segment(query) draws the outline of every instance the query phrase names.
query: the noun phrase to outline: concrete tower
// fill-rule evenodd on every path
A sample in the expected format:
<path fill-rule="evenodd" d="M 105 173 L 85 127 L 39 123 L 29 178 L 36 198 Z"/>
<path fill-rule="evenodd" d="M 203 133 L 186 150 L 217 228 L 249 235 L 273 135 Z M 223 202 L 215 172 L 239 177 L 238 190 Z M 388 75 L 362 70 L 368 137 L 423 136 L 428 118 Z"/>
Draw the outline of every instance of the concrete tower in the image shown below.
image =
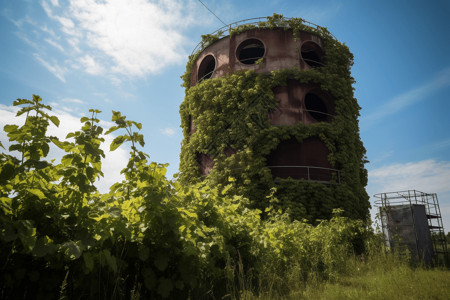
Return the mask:
<path fill-rule="evenodd" d="M 329 218 L 334 208 L 342 208 L 345 215 L 355 218 L 366 219 L 370 205 L 364 188 L 367 182 L 367 173 L 364 168 L 365 150 L 360 139 L 358 125 L 359 107 L 353 95 L 352 80 L 350 73 L 353 57 L 346 46 L 337 41 L 326 29 L 297 18 L 288 19 L 276 14 L 265 19 L 249 20 L 226 27 L 230 35 L 225 36 L 222 31 L 203 36 L 203 41 L 191 56 L 183 79 L 186 90 L 186 97 L 180 108 L 184 138 L 181 150 L 180 162 L 181 180 L 192 182 L 208 179 L 214 184 L 226 186 L 230 179 L 236 183 L 233 192 L 247 196 L 254 207 L 262 209 L 268 205 L 268 195 L 276 189 L 275 195 L 281 208 L 288 209 L 295 218 L 305 218 L 312 222 L 318 219 Z"/>

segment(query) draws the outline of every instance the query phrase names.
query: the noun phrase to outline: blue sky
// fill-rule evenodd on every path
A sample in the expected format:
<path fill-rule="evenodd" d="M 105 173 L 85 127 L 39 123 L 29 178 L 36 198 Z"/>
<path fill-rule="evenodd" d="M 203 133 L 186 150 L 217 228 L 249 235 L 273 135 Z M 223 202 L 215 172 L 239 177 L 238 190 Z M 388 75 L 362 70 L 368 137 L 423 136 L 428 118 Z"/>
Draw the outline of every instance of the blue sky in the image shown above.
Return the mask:
<path fill-rule="evenodd" d="M 224 25 L 197 1 L 103 0 L 0 0 L 0 126 L 13 122 L 14 108 L 10 106 L 15 98 L 31 98 L 32 94 L 38 94 L 53 107 L 62 122 L 59 129 L 53 128 L 51 133 L 63 138 L 67 132 L 79 129 L 78 119 L 92 108 L 102 110 L 101 118 L 105 127 L 110 126 L 111 110 L 119 110 L 130 119 L 142 122 L 146 143 L 145 150 L 153 161 L 170 164 L 168 171 L 169 178 L 178 170 L 180 144 L 182 138 L 178 109 L 185 92 L 180 86 L 188 56 L 200 39 L 200 35 L 212 32 Z M 428 1 L 299 1 L 234 1 L 202 0 L 226 23 L 280 13 L 287 17 L 300 17 L 329 29 L 338 40 L 347 44 L 355 57 L 352 74 L 355 79 L 355 95 L 362 107 L 360 121 L 361 137 L 367 150 L 369 177 L 368 193 L 372 195 L 376 193 L 412 189 L 438 194 L 446 231 L 450 231 L 450 37 L 450 2 L 442 0 Z M 106 177 L 98 184 L 104 191 L 109 184 L 119 179 L 118 171 L 124 166 L 127 158 L 127 149 L 122 149 L 109 154 L 104 163 Z M 0 139 L 5 145 L 5 135 L 0 132 Z M 56 151 L 52 155 L 56 157 L 61 154 Z"/>

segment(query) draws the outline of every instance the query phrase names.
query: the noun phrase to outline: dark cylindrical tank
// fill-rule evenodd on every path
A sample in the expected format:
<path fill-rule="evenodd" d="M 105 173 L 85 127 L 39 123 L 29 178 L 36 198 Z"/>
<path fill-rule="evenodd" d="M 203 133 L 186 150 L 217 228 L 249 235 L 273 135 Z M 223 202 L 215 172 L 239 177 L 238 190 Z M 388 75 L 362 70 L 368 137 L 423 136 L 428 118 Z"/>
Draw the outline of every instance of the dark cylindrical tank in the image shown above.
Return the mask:
<path fill-rule="evenodd" d="M 186 90 L 186 97 L 180 108 L 184 138 L 181 151 L 180 168 L 182 181 L 193 182 L 209 178 L 211 182 L 221 186 L 227 185 L 230 179 L 235 183 L 234 192 L 243 194 L 249 198 L 253 206 L 262 209 L 268 205 L 267 195 L 275 188 L 279 206 L 290 211 L 295 218 L 305 218 L 313 222 L 317 219 L 329 218 L 333 209 L 342 208 L 348 216 L 364 219 L 368 216 L 369 201 L 364 188 L 367 181 L 367 173 L 364 168 L 365 150 L 360 139 L 357 119 L 359 107 L 353 96 L 352 79 L 349 72 L 353 57 L 347 47 L 336 40 L 326 29 L 305 23 L 302 19 L 287 19 L 275 15 L 262 22 L 227 28 L 230 34 L 224 37 L 222 33 L 204 36 L 202 47 L 190 57 L 186 73 L 183 77 Z"/>

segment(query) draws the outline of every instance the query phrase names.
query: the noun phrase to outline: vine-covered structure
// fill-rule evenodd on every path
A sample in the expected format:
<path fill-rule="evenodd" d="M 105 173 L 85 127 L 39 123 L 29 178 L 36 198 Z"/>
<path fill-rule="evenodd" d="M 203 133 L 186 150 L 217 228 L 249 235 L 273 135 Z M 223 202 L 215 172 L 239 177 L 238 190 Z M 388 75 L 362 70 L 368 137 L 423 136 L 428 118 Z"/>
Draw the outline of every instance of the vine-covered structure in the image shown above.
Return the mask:
<path fill-rule="evenodd" d="M 180 107 L 181 121 L 184 135 L 180 158 L 180 176 L 182 181 L 193 182 L 207 178 L 214 184 L 225 187 L 230 180 L 235 182 L 232 192 L 243 194 L 249 198 L 253 206 L 263 210 L 274 197 L 279 200 L 274 204 L 289 211 L 293 217 L 310 221 L 329 218 L 333 209 L 341 208 L 347 216 L 366 220 L 370 206 L 365 188 L 367 181 L 367 172 L 365 168 L 365 150 L 359 136 L 358 117 L 360 108 L 353 94 L 353 79 L 350 73 L 353 57 L 346 46 L 335 39 L 326 29 L 297 18 L 288 19 L 275 14 L 262 21 L 227 27 L 230 35 L 224 36 L 223 31 L 204 36 L 199 48 L 191 55 L 183 78 L 186 96 Z"/>

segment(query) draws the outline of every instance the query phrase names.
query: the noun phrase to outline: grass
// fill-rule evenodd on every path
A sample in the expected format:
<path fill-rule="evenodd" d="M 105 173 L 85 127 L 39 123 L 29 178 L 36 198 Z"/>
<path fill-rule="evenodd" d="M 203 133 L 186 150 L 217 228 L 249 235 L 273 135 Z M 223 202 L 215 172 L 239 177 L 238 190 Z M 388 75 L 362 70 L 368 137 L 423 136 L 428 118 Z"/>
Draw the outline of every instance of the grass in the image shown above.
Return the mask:
<path fill-rule="evenodd" d="M 273 280 L 274 284 L 268 284 L 260 285 L 258 293 L 252 293 L 248 289 L 241 293 L 240 299 L 252 300 L 257 299 L 330 299 L 336 300 L 363 299 L 415 299 L 419 300 L 434 299 L 450 299 L 450 270 L 445 268 L 436 268 L 414 267 L 391 256 L 387 256 L 383 258 L 377 257 L 374 261 L 362 262 L 355 260 L 349 261 L 347 274 L 341 274 L 332 279 L 325 280 L 321 279 L 310 279 L 306 283 L 297 277 L 298 271 L 294 268 L 286 278 L 277 278 Z M 274 282 L 283 282 L 282 286 Z"/>
<path fill-rule="evenodd" d="M 399 266 L 385 272 L 380 269 L 372 270 L 367 270 L 358 274 L 345 276 L 333 283 L 327 282 L 312 284 L 308 284 L 305 290 L 301 290 L 293 291 L 286 299 L 393 299 L 450 299 L 450 271 L 446 270 L 441 270 L 413 269 L 407 266 Z"/>

